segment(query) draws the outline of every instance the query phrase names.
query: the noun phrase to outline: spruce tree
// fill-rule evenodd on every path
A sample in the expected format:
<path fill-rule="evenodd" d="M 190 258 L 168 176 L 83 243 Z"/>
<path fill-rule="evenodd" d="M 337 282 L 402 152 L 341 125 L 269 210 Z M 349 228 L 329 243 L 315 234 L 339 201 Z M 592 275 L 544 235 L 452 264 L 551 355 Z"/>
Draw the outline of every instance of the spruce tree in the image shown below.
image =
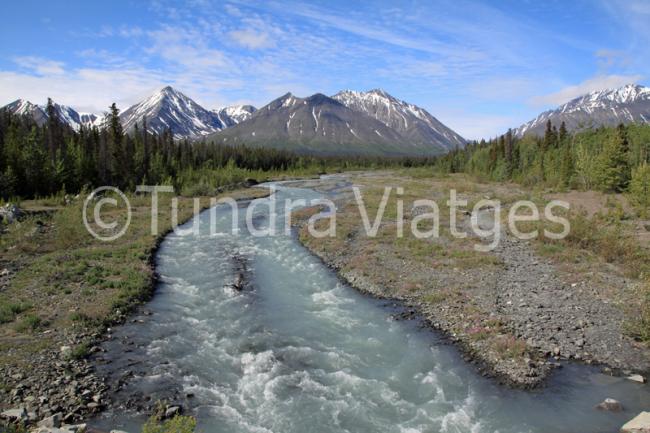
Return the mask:
<path fill-rule="evenodd" d="M 629 154 L 629 147 L 625 133 L 625 129 L 619 127 L 615 132 L 609 136 L 603 147 L 602 152 L 599 157 L 598 172 L 598 176 L 600 180 L 600 185 L 603 190 L 613 192 L 620 192 L 626 189 L 630 179 Z"/>

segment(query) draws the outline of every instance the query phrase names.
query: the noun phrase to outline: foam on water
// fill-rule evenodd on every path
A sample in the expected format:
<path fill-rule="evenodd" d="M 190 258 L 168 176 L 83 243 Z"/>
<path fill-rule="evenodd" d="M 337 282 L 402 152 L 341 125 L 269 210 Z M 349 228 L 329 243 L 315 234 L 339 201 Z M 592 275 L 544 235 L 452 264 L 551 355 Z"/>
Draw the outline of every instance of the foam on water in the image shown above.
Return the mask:
<path fill-rule="evenodd" d="M 590 370 L 567 368 L 544 391 L 532 393 L 506 390 L 479 376 L 472 367 L 464 364 L 454 348 L 441 344 L 437 336 L 413 323 L 393 320 L 381 301 L 369 299 L 342 284 L 333 273 L 289 236 L 253 238 L 242 223 L 236 235 L 230 233 L 229 207 L 219 207 L 216 236 L 209 235 L 210 216 L 208 211 L 200 216 L 202 235 L 197 238 L 172 234 L 164 241 L 157 259 L 161 278 L 157 295 L 147 307 L 155 315 L 143 317 L 145 324 L 130 324 L 116 331 L 132 335 L 153 367 L 143 377 L 135 376 L 130 386 L 145 390 L 153 398 L 171 382 L 181 387 L 183 394 L 193 394 L 192 404 L 202 432 L 317 433 L 342 432 L 362 433 L 497 432 L 505 433 L 615 431 L 633 411 L 650 405 L 647 389 L 615 379 L 607 381 Z M 235 254 L 246 259 L 250 289 L 240 292 L 229 286 L 237 270 L 232 258 Z M 603 414 L 593 410 L 593 406 L 609 396 L 620 399 L 629 410 L 627 414 Z M 279 187 L 278 198 L 319 198 L 313 191 Z M 258 228 L 267 222 L 265 205 L 255 208 Z M 109 420 L 111 426 L 128 419 Z"/>

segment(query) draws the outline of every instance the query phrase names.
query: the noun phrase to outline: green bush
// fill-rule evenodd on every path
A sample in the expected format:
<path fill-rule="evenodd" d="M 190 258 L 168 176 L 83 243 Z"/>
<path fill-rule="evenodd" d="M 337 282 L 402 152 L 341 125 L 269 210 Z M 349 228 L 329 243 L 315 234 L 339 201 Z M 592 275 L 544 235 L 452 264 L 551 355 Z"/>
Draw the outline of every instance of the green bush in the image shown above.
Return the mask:
<path fill-rule="evenodd" d="M 630 198 L 633 203 L 639 210 L 641 216 L 645 218 L 649 216 L 650 210 L 650 164 L 645 163 L 633 170 L 632 177 L 629 188 Z"/>
<path fill-rule="evenodd" d="M 27 331 L 32 332 L 37 330 L 43 326 L 44 324 L 42 320 L 39 316 L 32 314 L 28 314 L 24 316 L 20 323 L 16 325 L 16 330 L 19 332 L 23 332 Z"/>
<path fill-rule="evenodd" d="M 26 303 L 12 303 L 0 302 L 0 324 L 4 323 L 8 323 L 13 321 L 17 315 L 27 310 L 32 306 Z"/>
<path fill-rule="evenodd" d="M 150 417 L 143 427 L 142 433 L 193 433 L 196 426 L 196 420 L 190 416 L 175 416 L 175 417 L 162 423 L 158 421 L 157 417 Z"/>

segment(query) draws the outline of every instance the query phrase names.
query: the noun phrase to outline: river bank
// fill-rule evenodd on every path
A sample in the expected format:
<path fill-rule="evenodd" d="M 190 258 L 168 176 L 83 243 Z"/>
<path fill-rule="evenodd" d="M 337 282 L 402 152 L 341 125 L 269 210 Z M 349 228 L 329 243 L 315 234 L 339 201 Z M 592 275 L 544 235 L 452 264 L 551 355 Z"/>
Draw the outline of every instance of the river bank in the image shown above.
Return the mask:
<path fill-rule="evenodd" d="M 624 333 L 638 282 L 610 266 L 604 267 L 592 264 L 590 276 L 578 263 L 573 267 L 583 272 L 561 272 L 549 259 L 539 256 L 531 244 L 506 235 L 494 251 L 479 254 L 471 249 L 471 242 L 481 242 L 476 236 L 463 239 L 453 239 L 443 230 L 441 238 L 433 240 L 394 239 L 395 222 L 386 218 L 376 238 L 368 239 L 363 233 L 358 210 L 352 194 L 333 194 L 339 209 L 337 216 L 337 236 L 333 239 L 314 239 L 302 226 L 299 238 L 308 249 L 359 291 L 381 298 L 395 299 L 411 308 L 414 314 L 422 315 L 430 326 L 442 332 L 462 350 L 466 360 L 475 364 L 481 373 L 509 386 L 533 389 L 544 384 L 553 370 L 566 361 L 600 365 L 607 374 L 627 376 L 640 372 L 645 377 L 650 369 L 650 352 L 646 344 L 635 341 Z M 462 179 L 416 179 L 389 173 L 373 173 L 350 177 L 349 181 L 362 189 L 370 218 L 374 218 L 383 187 L 399 185 L 405 189 L 403 200 L 432 198 L 444 206 L 444 190 L 454 187 L 471 203 L 486 197 L 502 197 L 507 204 L 517 197 L 525 197 L 527 192 L 513 185 L 479 184 Z M 468 230 L 471 213 L 458 213 L 458 225 Z M 407 209 L 406 226 L 417 214 L 418 209 Z M 331 191 L 326 184 L 315 187 L 326 193 Z M 441 216 L 449 212 L 441 206 Z M 389 201 L 387 213 L 394 203 Z"/>
<path fill-rule="evenodd" d="M 87 357 L 102 352 L 101 343 L 110 338 L 114 327 L 129 320 L 135 308 L 152 297 L 158 278 L 154 267 L 154 258 L 161 241 L 171 229 L 171 209 L 169 197 L 161 196 L 159 207 L 159 235 L 151 236 L 149 224 L 151 218 L 150 197 L 131 197 L 133 209 L 131 225 L 123 238 L 109 244 L 96 241 L 83 229 L 80 200 L 47 215 L 41 215 L 16 223 L 2 238 L 2 250 L 0 289 L 3 305 L 25 305 L 14 316 L 0 323 L 0 371 L 2 378 L 0 385 L 0 410 L 20 409 L 22 421 L 30 424 L 57 414 L 67 424 L 79 422 L 109 407 L 111 402 L 107 395 L 108 386 L 103 378 L 95 374 L 95 366 Z M 247 200 L 268 195 L 266 189 L 237 189 L 219 197 L 229 196 L 237 200 Z M 179 198 L 179 219 L 181 223 L 193 217 L 193 201 L 188 198 Z M 209 199 L 201 198 L 201 208 L 209 206 Z"/>

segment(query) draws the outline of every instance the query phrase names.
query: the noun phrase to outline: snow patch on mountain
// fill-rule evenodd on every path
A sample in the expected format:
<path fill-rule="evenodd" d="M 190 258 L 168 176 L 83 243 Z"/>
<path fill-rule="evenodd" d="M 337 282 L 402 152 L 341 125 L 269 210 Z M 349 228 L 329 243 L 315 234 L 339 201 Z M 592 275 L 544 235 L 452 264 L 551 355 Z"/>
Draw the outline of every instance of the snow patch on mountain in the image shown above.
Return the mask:
<path fill-rule="evenodd" d="M 638 122 L 647 123 L 650 116 L 650 88 L 638 85 L 629 84 L 619 88 L 594 91 L 574 99 L 556 109 L 549 110 L 542 113 L 535 118 L 515 129 L 513 133 L 520 137 L 526 134 L 542 135 L 549 120 L 557 127 L 564 121 L 568 130 L 577 130 L 591 127 L 610 126 L 620 123 L 631 123 Z"/>

